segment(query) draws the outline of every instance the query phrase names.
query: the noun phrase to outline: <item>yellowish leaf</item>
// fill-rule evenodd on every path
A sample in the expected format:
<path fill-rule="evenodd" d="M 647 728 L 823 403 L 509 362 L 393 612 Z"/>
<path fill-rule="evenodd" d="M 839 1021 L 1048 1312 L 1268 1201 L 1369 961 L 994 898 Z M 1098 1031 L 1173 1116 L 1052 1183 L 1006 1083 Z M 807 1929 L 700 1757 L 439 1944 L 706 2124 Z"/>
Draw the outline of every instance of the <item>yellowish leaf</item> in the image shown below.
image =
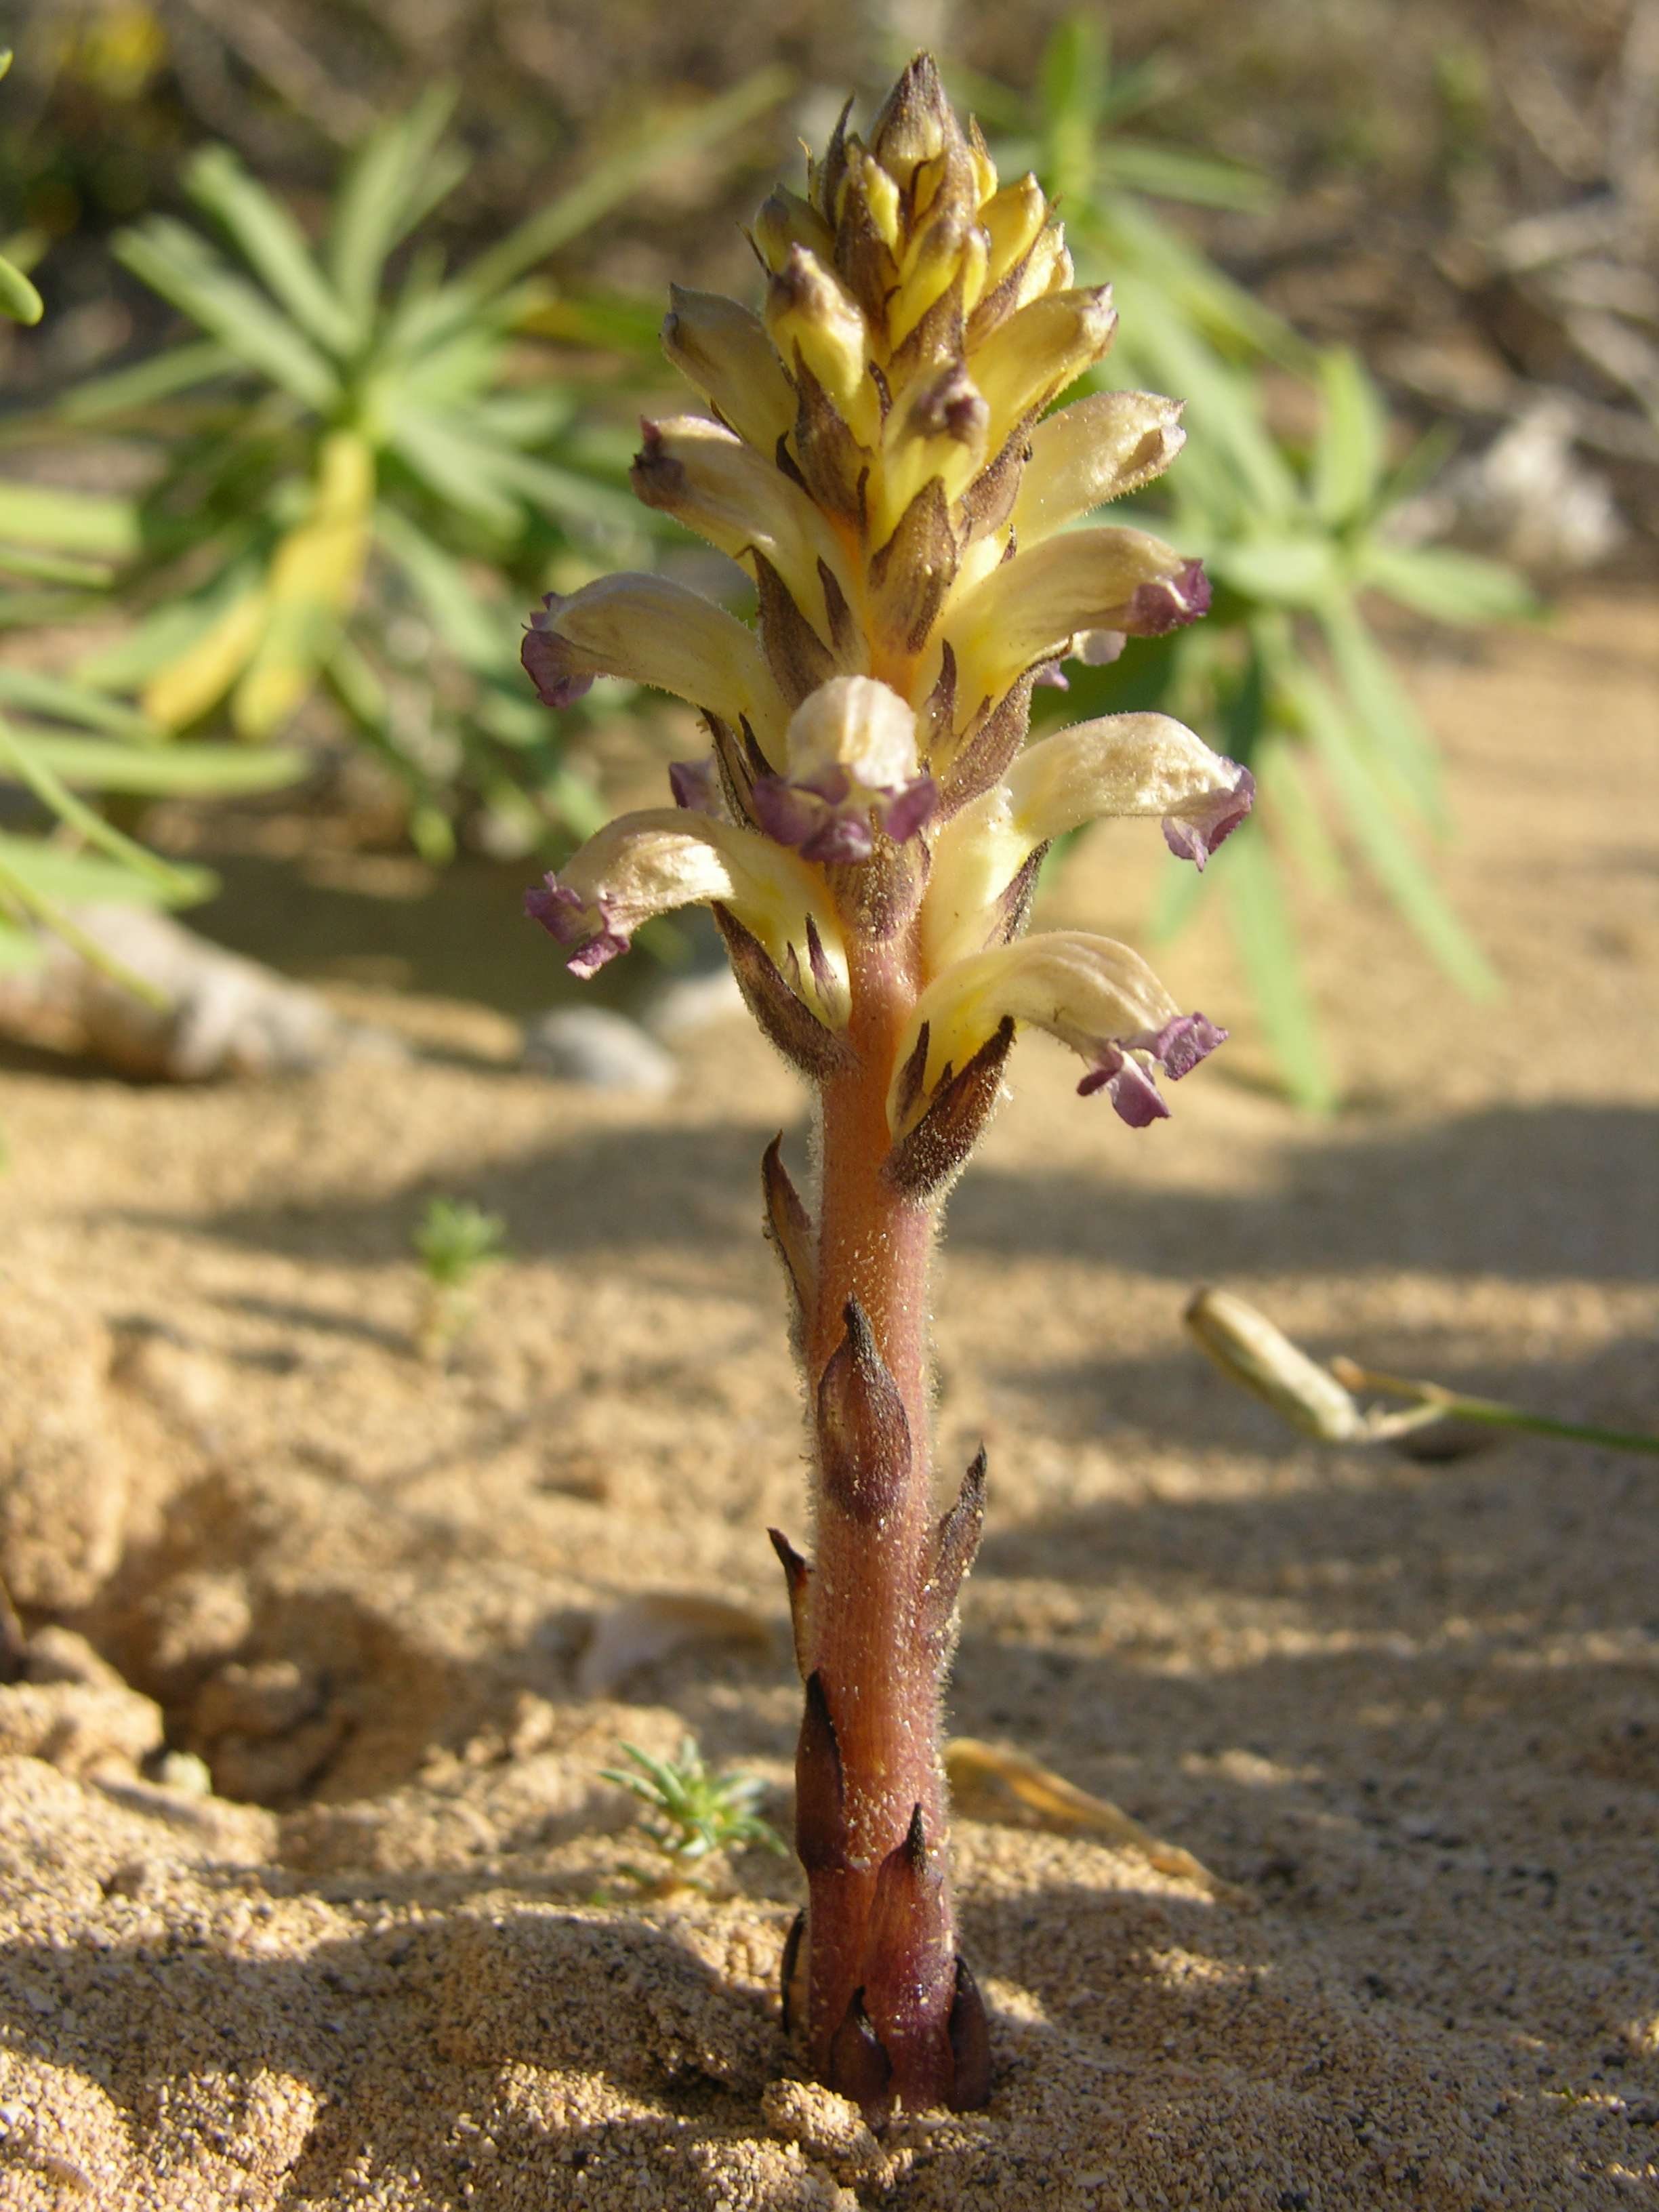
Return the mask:
<path fill-rule="evenodd" d="M 972 1739 L 957 1737 L 946 1744 L 943 1759 L 953 1798 L 966 1809 L 970 1802 L 990 1808 L 1010 1796 L 1046 1826 L 1066 1832 L 1085 1827 L 1139 1855 L 1160 1873 L 1196 1883 L 1218 1901 L 1251 1910 L 1256 1902 L 1251 1893 L 1215 1875 L 1185 1849 L 1160 1839 L 1111 1802 L 1095 1797 L 1030 1757 Z"/>

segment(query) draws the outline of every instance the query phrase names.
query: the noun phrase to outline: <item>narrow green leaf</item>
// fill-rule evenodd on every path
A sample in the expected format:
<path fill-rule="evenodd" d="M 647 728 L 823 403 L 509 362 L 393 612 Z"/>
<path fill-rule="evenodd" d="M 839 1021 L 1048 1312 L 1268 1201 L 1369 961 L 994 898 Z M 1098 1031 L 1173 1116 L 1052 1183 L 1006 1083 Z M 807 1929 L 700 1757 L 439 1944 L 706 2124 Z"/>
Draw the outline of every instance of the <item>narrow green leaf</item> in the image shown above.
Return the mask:
<path fill-rule="evenodd" d="M 1522 575 L 1503 564 L 1449 547 L 1407 547 L 1370 538 L 1356 549 L 1355 568 L 1358 579 L 1418 611 L 1448 624 L 1474 626 L 1492 623 L 1535 621 L 1545 612 L 1545 605 Z"/>
<path fill-rule="evenodd" d="M 397 244 L 459 181 L 468 166 L 464 157 L 438 147 L 457 97 L 454 86 L 436 83 L 428 88 L 405 113 L 387 118 L 372 131 L 353 158 L 335 208 L 325 250 L 326 267 L 360 336 L 371 326 L 385 259 Z"/>
<path fill-rule="evenodd" d="M 1333 597 L 1319 611 L 1319 619 L 1351 713 L 1427 822 L 1442 831 L 1447 824 L 1437 751 L 1434 743 L 1351 596 L 1346 592 Z"/>
<path fill-rule="evenodd" d="M 184 165 L 183 181 L 192 199 L 219 219 L 256 273 L 296 323 L 313 339 L 337 356 L 349 351 L 354 335 L 354 320 L 321 276 L 302 232 L 286 207 L 249 174 L 228 148 L 211 144 L 195 152 Z"/>
<path fill-rule="evenodd" d="M 512 665 L 517 659 L 520 623 L 491 612 L 476 592 L 461 565 L 409 519 L 386 501 L 375 507 L 375 535 L 403 571 L 437 633 L 459 659 L 473 669 L 488 672 Z"/>
<path fill-rule="evenodd" d="M 1043 126 L 1044 164 L 1051 192 L 1063 199 L 1080 198 L 1089 192 L 1095 177 L 1095 137 L 1110 70 L 1105 27 L 1096 17 L 1078 14 L 1061 21 L 1046 42 L 1038 69 L 1037 106 Z"/>
<path fill-rule="evenodd" d="M 1283 842 L 1303 869 L 1312 889 L 1328 896 L 1339 896 L 1347 887 L 1348 872 L 1326 822 L 1301 757 L 1304 748 L 1282 735 L 1273 735 L 1261 745 L 1255 762 L 1258 791 L 1255 814 L 1282 836 Z"/>
<path fill-rule="evenodd" d="M 152 217 L 143 228 L 118 233 L 111 249 L 123 265 L 189 316 L 233 353 L 309 407 L 325 413 L 338 403 L 338 382 L 325 358 L 251 283 L 230 272 L 190 230 L 166 217 Z"/>
<path fill-rule="evenodd" d="M 1156 945 L 1171 942 L 1191 923 L 1206 896 L 1218 887 L 1217 870 L 1208 866 L 1202 873 L 1190 864 L 1170 856 L 1166 865 L 1159 869 L 1158 885 L 1147 918 L 1148 935 Z"/>
<path fill-rule="evenodd" d="M 163 733 L 144 716 L 82 683 L 0 662 L 0 702 L 143 744 L 163 742 Z"/>
<path fill-rule="evenodd" d="M 27 744 L 15 736 L 8 725 L 0 720 L 0 771 L 9 773 L 66 824 L 118 866 L 124 875 L 150 884 L 154 896 L 173 903 L 186 903 L 208 893 L 200 887 L 210 880 L 203 871 L 183 869 L 165 861 L 114 828 L 70 792 L 49 767 L 34 758 Z M 49 891 L 48 896 L 72 896 Z"/>
<path fill-rule="evenodd" d="M 521 454 L 512 462 L 512 477 L 525 499 L 542 512 L 586 535 L 603 526 L 635 538 L 639 533 L 642 510 L 625 495 L 586 476 Z"/>
<path fill-rule="evenodd" d="M 60 854 L 39 845 L 0 836 L 0 895 L 48 927 L 93 968 L 147 1003 L 163 1010 L 173 1003 L 163 990 L 125 965 L 84 931 L 64 908 L 64 901 L 71 904 L 155 902 L 155 891 L 125 871 L 105 861 Z"/>
<path fill-rule="evenodd" d="M 1095 173 L 1103 183 L 1176 202 L 1251 213 L 1263 212 L 1275 204 L 1280 194 L 1273 180 L 1233 162 L 1150 140 L 1110 137 L 1095 149 Z"/>
<path fill-rule="evenodd" d="M 1266 356 L 1301 375 L 1312 374 L 1315 351 L 1287 323 L 1230 278 L 1170 225 L 1128 194 L 1103 188 L 1066 209 L 1068 235 L 1092 251 L 1093 275 L 1116 280 L 1126 271 L 1136 276 L 1168 309 L 1211 341 L 1236 355 Z M 1124 328 L 1133 328 L 1132 318 L 1125 311 Z"/>
<path fill-rule="evenodd" d="M 65 851 L 52 843 L 0 832 L 0 884 L 12 890 L 34 913 L 41 913 L 41 902 L 53 908 L 113 902 L 184 906 L 211 895 L 217 881 L 207 871 L 173 872 L 174 880 L 166 883 L 111 859 Z M 62 927 L 62 917 L 55 917 L 52 926 Z"/>
<path fill-rule="evenodd" d="M 1288 535 L 1218 544 L 1207 550 L 1206 563 L 1213 575 L 1241 593 L 1273 605 L 1304 608 L 1320 607 L 1328 599 L 1336 579 L 1335 548 L 1324 536 Z"/>
<path fill-rule="evenodd" d="M 1344 807 L 1351 830 L 1371 871 L 1411 929 L 1443 971 L 1473 996 L 1491 999 L 1501 988 L 1496 973 L 1467 932 L 1400 825 L 1393 804 L 1367 758 L 1354 744 L 1338 705 L 1312 671 L 1304 669 L 1293 679 L 1293 689 L 1311 738 Z"/>
<path fill-rule="evenodd" d="M 137 512 L 132 501 L 0 478 L 0 538 L 64 553 L 79 553 L 122 561 L 137 551 L 141 542 Z"/>
<path fill-rule="evenodd" d="M 0 975 L 26 972 L 40 966 L 43 955 L 40 940 L 35 933 L 20 927 L 0 913 Z M 3 1144 L 0 1141 L 0 1165 L 3 1165 L 5 1158 Z"/>
<path fill-rule="evenodd" d="M 1311 487 L 1315 512 L 1334 527 L 1352 523 L 1366 512 L 1375 501 L 1386 463 L 1388 416 L 1379 392 L 1356 355 L 1348 348 L 1329 348 L 1319 354 L 1318 375 L 1322 403 L 1321 424 L 1314 448 Z"/>
<path fill-rule="evenodd" d="M 1326 1115 L 1337 1104 L 1337 1091 L 1321 1042 L 1316 1018 L 1301 973 L 1294 927 L 1278 878 L 1272 852 L 1258 825 L 1249 824 L 1234 835 L 1212 866 L 1222 869 L 1236 947 L 1261 1018 L 1269 1048 L 1291 1097 L 1306 1110 Z"/>
<path fill-rule="evenodd" d="M 143 747 L 29 728 L 14 731 L 37 765 L 44 767 L 70 788 L 157 796 L 247 795 L 282 787 L 299 780 L 307 771 L 307 757 L 299 751 L 277 748 L 191 743 Z"/>
<path fill-rule="evenodd" d="M 102 690 L 121 692 L 143 685 L 151 675 L 179 658 L 255 580 L 259 571 L 256 563 L 238 561 L 228 565 L 199 597 L 167 602 L 145 616 L 125 635 L 82 663 L 77 672 L 81 682 Z"/>
<path fill-rule="evenodd" d="M 27 276 L 3 257 L 0 257 L 0 312 L 20 325 L 33 325 L 39 323 L 44 313 L 44 305 L 38 291 Z"/>
<path fill-rule="evenodd" d="M 942 76 L 957 109 L 969 108 L 988 131 L 999 134 L 1024 131 L 1030 123 L 1029 103 L 1022 94 L 998 80 L 975 71 L 957 60 L 941 54 L 939 64 Z M 1007 145 L 1000 142 L 994 150 L 1000 172 L 1005 175 L 1016 174 L 1032 164 L 1030 158 L 1010 157 Z"/>
<path fill-rule="evenodd" d="M 1184 418 L 1192 444 L 1211 443 L 1212 460 L 1224 458 L 1249 494 L 1259 526 L 1288 522 L 1302 503 L 1297 479 L 1262 422 L 1259 392 L 1250 376 L 1224 360 L 1168 298 L 1158 281 L 1138 271 L 1118 277 L 1116 286 L 1124 331 L 1134 361 L 1149 362 L 1162 389 L 1179 392 L 1187 404 Z"/>
<path fill-rule="evenodd" d="M 326 666 L 327 678 L 343 707 L 365 732 L 383 735 L 389 710 L 389 696 L 376 669 L 347 635 L 336 640 Z"/>
<path fill-rule="evenodd" d="M 136 410 L 175 393 L 223 376 L 240 368 L 237 356 L 215 339 L 171 349 L 132 366 L 87 381 L 69 390 L 56 401 L 55 412 L 64 422 L 81 426 Z"/>
<path fill-rule="evenodd" d="M 561 384 L 538 390 L 508 390 L 492 392 L 479 399 L 471 410 L 476 426 L 501 444 L 525 447 L 542 446 L 569 425 L 577 407 L 575 391 Z"/>
<path fill-rule="evenodd" d="M 0 544 L 0 572 L 40 581 L 94 590 L 107 586 L 114 580 L 116 571 L 111 565 Z"/>
<path fill-rule="evenodd" d="M 578 184 L 525 221 L 471 264 L 460 281 L 472 298 L 482 297 L 501 289 L 593 224 L 664 169 L 705 147 L 716 146 L 779 104 L 794 88 L 793 74 L 779 64 L 759 70 L 677 123 L 652 119 L 631 143 L 591 167 Z"/>
<path fill-rule="evenodd" d="M 392 410 L 391 444 L 398 455 L 434 492 L 502 537 L 514 538 L 522 532 L 525 519 L 521 503 L 501 487 L 503 457 L 470 437 L 436 411 L 400 399 Z"/>

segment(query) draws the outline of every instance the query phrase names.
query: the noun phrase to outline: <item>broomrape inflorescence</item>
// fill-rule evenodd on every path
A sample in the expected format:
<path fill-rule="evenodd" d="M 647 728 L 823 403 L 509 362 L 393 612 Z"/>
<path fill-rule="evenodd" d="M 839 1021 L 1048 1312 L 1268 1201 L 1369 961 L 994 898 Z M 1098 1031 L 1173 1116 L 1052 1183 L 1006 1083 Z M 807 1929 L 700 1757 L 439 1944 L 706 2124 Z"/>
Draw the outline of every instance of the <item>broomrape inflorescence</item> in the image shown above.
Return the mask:
<path fill-rule="evenodd" d="M 1201 615 L 1209 595 L 1200 565 L 1136 529 L 1066 526 L 1164 470 L 1182 443 L 1176 403 L 1142 392 L 1099 392 L 1050 415 L 1051 402 L 1107 350 L 1115 320 L 1106 289 L 1075 289 L 1060 228 L 1034 177 L 1000 187 L 976 127 L 957 125 L 928 57 L 916 58 L 860 142 L 842 118 L 802 198 L 780 187 L 758 213 L 752 238 L 769 278 L 763 311 L 675 288 L 663 342 L 711 411 L 646 424 L 634 488 L 746 566 L 758 592 L 755 628 L 659 576 L 617 575 L 545 601 L 524 641 L 524 662 L 548 705 L 563 707 L 605 672 L 667 690 L 702 711 L 713 753 L 670 771 L 674 805 L 613 820 L 526 901 L 585 975 L 623 950 L 644 919 L 692 901 L 711 905 L 750 1011 L 769 1037 L 818 1087 L 821 1176 L 815 1215 L 794 1189 L 774 1141 L 762 1166 L 769 1231 L 785 1261 L 815 1448 L 815 1563 L 772 1533 L 787 1580 L 806 1705 L 797 1761 L 797 1842 L 811 1899 L 785 1950 L 783 2002 L 819 2076 L 869 2112 L 985 2100 L 990 2061 L 983 2007 L 954 1941 L 938 1744 L 940 1689 L 984 1507 L 982 1453 L 941 1519 L 931 1504 L 926 1275 L 943 1196 L 988 1119 L 1016 1030 L 1035 1024 L 1073 1048 L 1124 1121 L 1139 1128 L 1168 1113 L 1157 1079 L 1184 1077 L 1225 1033 L 1176 1006 L 1135 951 L 1083 933 L 1021 933 L 1048 842 L 1098 817 L 1150 816 L 1198 866 L 1249 808 L 1250 777 L 1169 717 L 1139 713 L 1085 723 L 1026 745 L 1030 693 L 1070 655 L 1097 659 Z"/>

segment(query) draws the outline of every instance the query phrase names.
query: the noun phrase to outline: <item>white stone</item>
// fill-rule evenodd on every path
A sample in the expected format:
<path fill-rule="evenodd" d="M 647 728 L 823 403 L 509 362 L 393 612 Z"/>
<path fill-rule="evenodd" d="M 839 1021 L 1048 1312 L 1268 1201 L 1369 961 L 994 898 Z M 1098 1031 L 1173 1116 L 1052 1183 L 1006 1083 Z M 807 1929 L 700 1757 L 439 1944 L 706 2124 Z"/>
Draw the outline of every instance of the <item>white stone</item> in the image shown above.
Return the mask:
<path fill-rule="evenodd" d="M 672 1089 L 678 1073 L 673 1057 L 634 1022 L 619 1013 L 600 1007 L 557 1008 L 526 1025 L 524 1063 L 558 1079 L 589 1088 L 660 1097 Z"/>

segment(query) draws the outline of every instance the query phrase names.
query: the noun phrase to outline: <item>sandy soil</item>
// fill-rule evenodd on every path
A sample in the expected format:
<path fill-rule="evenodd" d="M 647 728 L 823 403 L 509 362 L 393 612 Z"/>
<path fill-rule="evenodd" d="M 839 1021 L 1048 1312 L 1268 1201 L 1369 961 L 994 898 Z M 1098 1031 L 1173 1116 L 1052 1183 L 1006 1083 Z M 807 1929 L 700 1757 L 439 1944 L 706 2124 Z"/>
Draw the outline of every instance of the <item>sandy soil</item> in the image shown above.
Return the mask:
<path fill-rule="evenodd" d="M 34 1642 L 0 1703 L 0 2205 L 603 2208 L 1540 2207 L 1659 2203 L 1659 1475 L 1635 1459 L 1534 1441 L 1437 1465 L 1299 1443 L 1200 1364 L 1178 1321 L 1196 1282 L 1241 1290 L 1310 1345 L 1616 1425 L 1654 1424 L 1659 1186 L 1652 1130 L 1659 627 L 1651 599 L 1596 599 L 1550 633 L 1462 651 L 1407 639 L 1411 678 L 1448 744 L 1461 836 L 1447 875 L 1508 981 L 1501 1004 L 1458 1000 L 1361 894 L 1309 913 L 1351 1109 L 1311 1126 L 1272 1096 L 1219 928 L 1208 920 L 1161 963 L 1174 988 L 1238 1033 L 1142 1136 L 1073 1096 L 1069 1065 L 1038 1042 L 1016 1055 L 1016 1093 L 953 1203 L 938 1300 L 942 1474 L 987 1443 L 994 1506 L 966 1605 L 952 1725 L 1035 1756 L 1188 1848 L 1254 1901 L 1246 1910 L 1085 1837 L 964 1817 L 957 1835 L 964 1938 L 995 2019 L 998 2084 L 986 2114 L 901 2120 L 881 2144 L 797 2075 L 772 1990 L 798 1885 L 789 1864 L 748 1853 L 714 1895 L 629 1903 L 627 1802 L 598 1775 L 623 1739 L 670 1751 L 684 1730 L 766 1778 L 784 1823 L 797 1702 L 768 1520 L 804 1536 L 799 1420 L 773 1262 L 757 1236 L 758 1154 L 778 1127 L 805 1161 L 801 1093 L 741 1025 L 698 1036 L 669 1101 L 619 1103 L 515 1072 L 512 1024 L 485 1005 L 357 987 L 341 1001 L 404 1029 L 414 1058 L 195 1094 L 96 1080 L 16 1050 L 0 1065 L 0 1464 L 13 1468 L 3 1534 Z M 447 1367 L 418 1359 L 409 1231 L 434 1189 L 502 1211 L 514 1249 Z M 1054 915 L 1133 931 L 1159 861 L 1143 836 L 1097 832 L 1053 896 Z M 748 1632 L 651 1659 L 641 1593 L 723 1599 Z"/>

